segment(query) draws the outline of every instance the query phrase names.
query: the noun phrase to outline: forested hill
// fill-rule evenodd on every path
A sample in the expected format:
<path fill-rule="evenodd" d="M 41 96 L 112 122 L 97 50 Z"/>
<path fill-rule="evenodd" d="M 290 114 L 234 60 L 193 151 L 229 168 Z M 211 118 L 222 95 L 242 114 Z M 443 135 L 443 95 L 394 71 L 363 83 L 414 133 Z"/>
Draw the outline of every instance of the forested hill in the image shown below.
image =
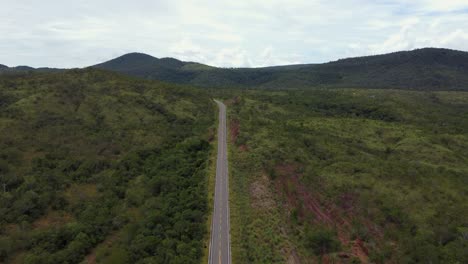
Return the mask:
<path fill-rule="evenodd" d="M 28 66 L 23 66 L 9 67 L 5 65 L 1 64 L 0 65 L 0 75 L 15 74 L 29 73 L 36 72 L 55 72 L 62 71 L 65 69 L 54 68 L 50 68 L 44 67 L 36 68 Z"/>
<path fill-rule="evenodd" d="M 158 59 L 145 54 L 135 53 L 128 54 L 93 67 L 116 71 L 139 77 L 193 85 L 201 87 L 227 87 L 250 88 L 285 89 L 321 87 L 349 87 L 372 88 L 389 88 L 419 90 L 463 90 L 468 91 L 468 52 L 433 48 L 426 48 L 417 50 L 398 52 L 388 54 L 345 59 L 323 64 L 314 64 L 294 65 L 260 68 L 242 68 L 232 69 L 211 67 L 206 65 L 190 62 L 184 62 L 171 58 Z"/>
<path fill-rule="evenodd" d="M 212 68 L 212 67 L 196 63 L 188 62 L 183 62 L 173 58 L 163 58 L 159 59 L 143 53 L 130 53 L 111 60 L 94 66 L 92 67 L 103 69 L 120 72 L 134 76 L 177 83 L 182 83 L 186 84 L 191 82 L 196 76 L 200 70 L 204 70 Z"/>
<path fill-rule="evenodd" d="M 0 263 L 79 263 L 86 259 L 91 263 L 200 263 L 203 250 L 203 239 L 206 234 L 207 192 L 207 160 L 211 149 L 209 142 L 216 112 L 215 105 L 205 91 L 154 81 L 147 81 L 97 69 L 87 69 L 48 73 L 0 75 Z"/>
<path fill-rule="evenodd" d="M 468 52 L 443 49 L 426 48 L 412 51 L 397 52 L 383 55 L 372 56 L 344 59 L 321 65 L 320 70 L 327 73 L 336 72 L 339 76 L 340 80 L 338 85 L 349 85 L 355 87 L 369 87 L 406 88 L 440 90 L 468 90 Z"/>

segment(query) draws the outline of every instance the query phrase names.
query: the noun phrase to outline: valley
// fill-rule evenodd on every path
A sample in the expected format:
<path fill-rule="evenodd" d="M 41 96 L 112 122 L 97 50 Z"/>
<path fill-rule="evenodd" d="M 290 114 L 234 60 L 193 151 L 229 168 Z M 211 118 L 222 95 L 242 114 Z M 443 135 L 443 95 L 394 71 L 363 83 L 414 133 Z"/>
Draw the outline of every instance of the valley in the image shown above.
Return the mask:
<path fill-rule="evenodd" d="M 468 173 L 468 95 L 466 91 L 466 53 L 440 49 L 425 49 L 414 51 L 340 60 L 332 63 L 245 69 L 227 69 L 134 53 L 91 67 L 70 70 L 0 66 L 0 263 L 201 263 L 312 263 L 465 263 L 468 259 L 467 187 Z"/>

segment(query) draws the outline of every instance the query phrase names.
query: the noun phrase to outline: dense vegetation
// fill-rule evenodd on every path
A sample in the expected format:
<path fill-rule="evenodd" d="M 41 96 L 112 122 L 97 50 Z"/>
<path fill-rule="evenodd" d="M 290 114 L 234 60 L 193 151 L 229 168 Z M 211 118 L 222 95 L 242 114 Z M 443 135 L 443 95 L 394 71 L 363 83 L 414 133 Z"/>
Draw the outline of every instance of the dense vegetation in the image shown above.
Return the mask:
<path fill-rule="evenodd" d="M 233 259 L 240 263 L 278 263 L 299 260 L 303 263 L 323 261 L 327 263 L 357 263 L 369 261 L 373 263 L 468 263 L 468 94 L 464 92 L 415 92 L 392 90 L 367 90 L 347 89 L 325 90 L 316 89 L 311 91 L 270 92 L 260 91 L 217 91 L 227 99 L 230 119 L 231 198 Z"/>
<path fill-rule="evenodd" d="M 230 123 L 232 260 L 239 263 L 325 262 L 422 263 L 463 263 L 468 262 L 468 114 L 468 93 L 460 91 L 409 91 L 380 89 L 370 90 L 353 88 L 396 88 L 422 90 L 466 90 L 468 86 L 468 55 L 464 52 L 439 49 L 424 49 L 415 51 L 341 60 L 321 65 L 298 65 L 252 69 L 223 69 L 167 58 L 159 59 L 143 54 L 129 54 L 94 67 L 146 78 L 205 87 L 266 88 L 308 88 L 301 90 L 211 90 L 211 96 L 227 98 Z M 211 147 L 208 141 L 213 138 L 215 107 L 207 91 L 152 81 L 130 78 L 93 68 L 78 70 L 34 69 L 27 67 L 9 68 L 0 64 L 0 263 L 198 263 L 206 251 L 207 218 L 213 183 L 208 176 Z"/>
<path fill-rule="evenodd" d="M 48 72 L 56 72 L 63 71 L 63 69 L 53 68 L 48 68 L 44 67 L 40 68 L 35 68 L 27 66 L 23 66 L 9 67 L 5 65 L 0 64 L 0 75 L 22 74 L 23 74 L 35 72 L 39 72 L 43 73 Z"/>
<path fill-rule="evenodd" d="M 207 158 L 210 152 L 209 128 L 214 125 L 215 106 L 205 92 L 152 81 L 137 80 L 94 69 L 42 74 L 29 74 L 0 77 L 0 263 L 79 263 L 86 258 L 89 263 L 199 263 L 203 253 L 203 241 L 206 236 L 207 198 Z"/>
<path fill-rule="evenodd" d="M 229 69 L 212 67 L 196 63 L 179 61 L 171 58 L 158 59 L 144 54 L 134 53 L 128 54 L 107 62 L 94 66 L 100 68 L 119 72 L 149 79 L 153 79 L 193 85 L 201 87 L 223 87 L 281 89 L 308 89 L 312 87 L 373 88 L 394 88 L 414 90 L 468 90 L 468 53 L 454 50 L 428 48 L 418 50 L 347 59 L 323 64 L 315 64 L 295 65 L 260 68 L 249 68 Z"/>

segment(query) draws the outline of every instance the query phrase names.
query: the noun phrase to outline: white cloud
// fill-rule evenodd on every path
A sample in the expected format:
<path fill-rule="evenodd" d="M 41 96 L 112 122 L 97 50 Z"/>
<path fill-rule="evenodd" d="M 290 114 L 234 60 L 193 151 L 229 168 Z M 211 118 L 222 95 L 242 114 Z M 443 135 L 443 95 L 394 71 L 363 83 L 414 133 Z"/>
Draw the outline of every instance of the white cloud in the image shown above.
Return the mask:
<path fill-rule="evenodd" d="M 171 47 L 170 48 L 170 56 L 172 56 L 185 61 L 205 61 L 207 56 L 203 55 L 203 51 L 201 47 L 195 44 L 194 44 L 192 40 L 188 38 L 184 38 Z"/>
<path fill-rule="evenodd" d="M 224 67 L 262 66 L 295 63 L 323 62 L 343 57 L 365 55 L 430 46 L 467 50 L 468 45 L 468 2 L 456 0 L 445 1 L 425 0 L 406 1 L 402 0 L 373 1 L 369 0 L 244 0 L 230 1 L 192 0 L 188 1 L 176 0 L 142 0 L 135 2 L 120 0 L 104 0 L 98 1 L 86 0 L 69 2 L 56 0 L 41 1 L 27 0 L 0 0 L 0 63 L 11 65 L 25 64 L 35 66 L 51 66 L 62 67 L 87 66 L 126 52 L 139 51 L 159 57 L 171 56 L 184 60 L 195 61 Z"/>
<path fill-rule="evenodd" d="M 468 8 L 468 2 L 465 0 L 421 0 L 420 3 L 421 9 L 426 11 L 441 12 L 446 12 L 460 10 Z"/>
<path fill-rule="evenodd" d="M 222 67 L 252 67 L 252 62 L 249 58 L 247 51 L 239 47 L 234 47 L 232 48 L 224 48 L 217 52 L 214 58 L 212 59 L 210 64 L 214 65 L 218 65 Z"/>
<path fill-rule="evenodd" d="M 401 23 L 399 31 L 390 35 L 382 42 L 374 43 L 367 46 L 372 54 L 376 54 L 427 47 L 442 47 L 461 50 L 466 49 L 468 42 L 468 32 L 466 29 L 456 28 L 447 21 L 443 19 L 434 24 L 429 23 L 429 17 L 423 20 L 415 18 L 402 23 Z"/>

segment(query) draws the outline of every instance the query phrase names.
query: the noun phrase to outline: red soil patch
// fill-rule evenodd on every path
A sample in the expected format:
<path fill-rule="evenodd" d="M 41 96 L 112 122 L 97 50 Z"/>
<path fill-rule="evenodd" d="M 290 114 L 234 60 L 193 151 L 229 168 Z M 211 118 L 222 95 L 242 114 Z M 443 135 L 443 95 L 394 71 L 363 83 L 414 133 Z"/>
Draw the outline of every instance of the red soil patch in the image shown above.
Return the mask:
<path fill-rule="evenodd" d="M 355 256 L 359 258 L 359 260 L 363 263 L 368 263 L 368 254 L 369 254 L 368 250 L 365 246 L 363 241 L 361 239 L 357 238 L 354 242 L 354 244 L 352 248 L 352 251 Z"/>
<path fill-rule="evenodd" d="M 314 219 L 316 223 L 323 223 L 333 227 L 334 221 L 331 215 L 319 201 L 318 195 L 312 196 L 305 188 L 305 186 L 299 183 L 299 179 L 302 175 L 299 174 L 297 165 L 291 164 L 277 166 L 276 170 L 279 176 L 277 179 L 277 188 L 285 194 L 288 204 L 293 208 L 298 208 L 298 216 L 303 219 L 308 211 L 309 212 L 313 213 Z"/>
<path fill-rule="evenodd" d="M 235 143 L 240 132 L 240 124 L 239 120 L 235 119 L 231 119 L 229 123 L 230 134 L 229 134 L 231 142 L 234 143 Z"/>
<path fill-rule="evenodd" d="M 244 152 L 248 151 L 248 146 L 244 144 L 242 145 L 240 145 L 239 148 L 240 151 Z"/>
<path fill-rule="evenodd" d="M 90 264 L 95 264 L 96 262 L 96 252 L 94 249 L 90 254 L 85 257 L 85 263 Z"/>
<path fill-rule="evenodd" d="M 336 203 L 329 202 L 319 193 L 320 186 L 313 191 L 307 189 L 305 185 L 301 183 L 300 165 L 296 164 L 282 164 L 274 168 L 277 174 L 275 185 L 278 191 L 285 195 L 287 207 L 291 210 L 296 209 L 299 220 L 310 221 L 314 224 L 318 224 L 325 225 L 336 230 L 338 235 L 338 239 L 345 248 L 350 248 L 351 252 L 343 252 L 339 254 L 344 259 L 351 257 L 356 257 L 363 263 L 368 263 L 368 249 L 359 237 L 351 241 L 352 219 L 357 219 L 357 214 L 355 210 L 357 194 L 345 193 L 341 195 Z M 368 220 L 358 220 L 367 227 L 372 226 L 373 228 L 369 230 L 371 234 L 381 238 L 381 231 Z M 322 256 L 323 263 L 328 263 L 330 260 L 329 256 Z"/>
<path fill-rule="evenodd" d="M 229 123 L 229 128 L 230 134 L 229 132 L 230 143 L 231 141 L 234 145 L 237 141 L 237 139 L 240 133 L 240 123 L 238 119 L 231 119 Z M 245 152 L 248 151 L 248 147 L 246 144 L 242 144 L 238 147 L 241 152 Z"/>

